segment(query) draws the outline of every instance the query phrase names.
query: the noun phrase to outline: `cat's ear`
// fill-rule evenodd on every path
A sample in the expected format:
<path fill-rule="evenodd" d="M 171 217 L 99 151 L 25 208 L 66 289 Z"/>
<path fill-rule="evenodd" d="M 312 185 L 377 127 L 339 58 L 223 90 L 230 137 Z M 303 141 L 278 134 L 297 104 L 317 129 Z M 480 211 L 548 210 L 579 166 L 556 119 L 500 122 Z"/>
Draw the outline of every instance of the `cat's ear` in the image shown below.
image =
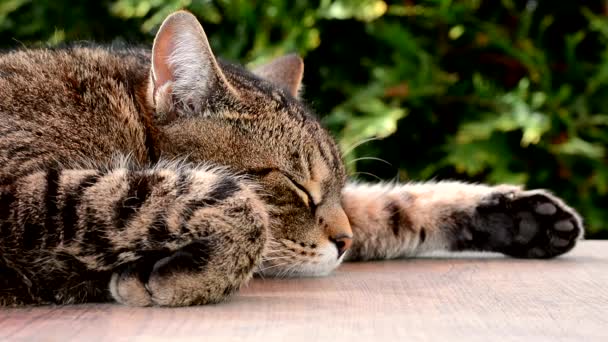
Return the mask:
<path fill-rule="evenodd" d="M 223 74 L 213 54 L 206 36 L 202 27 L 194 15 L 185 11 L 178 11 L 167 17 L 161 26 L 155 38 L 152 53 L 151 78 L 149 95 L 161 120 L 165 121 L 176 115 L 175 111 L 180 107 L 199 112 L 211 93 L 219 88 L 224 91 L 229 91 L 233 90 Z"/>
<path fill-rule="evenodd" d="M 260 77 L 286 89 L 296 98 L 301 87 L 301 82 L 303 77 L 304 65 L 303 60 L 298 55 L 290 54 L 275 59 L 266 64 L 258 67 L 253 70 L 253 73 Z"/>

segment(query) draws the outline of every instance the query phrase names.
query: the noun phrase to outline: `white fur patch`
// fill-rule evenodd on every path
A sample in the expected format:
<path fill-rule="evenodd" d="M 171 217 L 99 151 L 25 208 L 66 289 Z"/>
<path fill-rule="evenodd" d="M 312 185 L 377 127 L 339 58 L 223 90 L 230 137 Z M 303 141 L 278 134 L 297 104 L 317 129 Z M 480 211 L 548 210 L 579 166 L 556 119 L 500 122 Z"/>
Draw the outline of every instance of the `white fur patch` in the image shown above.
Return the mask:
<path fill-rule="evenodd" d="M 196 112 L 201 112 L 202 99 L 208 94 L 213 81 L 214 58 L 210 50 L 206 44 L 206 39 L 199 30 L 194 30 L 190 27 L 180 27 L 176 28 L 176 35 L 174 43 L 174 48 L 168 60 L 171 70 L 173 70 L 173 82 L 172 89 L 174 98 L 178 101 L 188 105 Z"/>
<path fill-rule="evenodd" d="M 338 251 L 333 243 L 329 242 L 319 246 L 315 257 L 308 256 L 304 258 L 297 258 L 289 255 L 284 245 L 285 250 L 278 250 L 270 254 L 273 256 L 264 256 L 265 260 L 255 273 L 265 277 L 279 277 L 283 278 L 290 277 L 315 277 L 326 276 L 339 266 L 344 259 L 344 254 L 338 259 Z"/>

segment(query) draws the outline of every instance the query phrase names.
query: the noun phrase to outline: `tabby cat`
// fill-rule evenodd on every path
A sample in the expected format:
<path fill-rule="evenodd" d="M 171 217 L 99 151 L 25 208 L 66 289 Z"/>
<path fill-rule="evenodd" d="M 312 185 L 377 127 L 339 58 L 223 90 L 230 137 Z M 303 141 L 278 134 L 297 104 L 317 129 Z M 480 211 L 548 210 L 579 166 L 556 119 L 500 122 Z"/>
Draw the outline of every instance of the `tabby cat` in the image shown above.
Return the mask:
<path fill-rule="evenodd" d="M 112 300 L 133 306 L 178 306 L 219 302 L 232 294 L 255 273 L 272 276 L 317 276 L 329 273 L 343 261 L 406 257 L 433 250 L 491 250 L 522 258 L 550 258 L 571 250 L 583 232 L 581 217 L 559 199 L 542 190 L 525 191 L 513 185 L 489 186 L 451 182 L 371 185 L 348 183 L 341 155 L 334 141 L 298 98 L 304 62 L 294 54 L 279 58 L 252 71 L 215 59 L 201 25 L 192 14 L 180 10 L 163 22 L 150 52 L 144 49 L 80 46 L 57 49 L 27 49 L 0 54 L 0 301 L 1 305 L 64 304 Z"/>

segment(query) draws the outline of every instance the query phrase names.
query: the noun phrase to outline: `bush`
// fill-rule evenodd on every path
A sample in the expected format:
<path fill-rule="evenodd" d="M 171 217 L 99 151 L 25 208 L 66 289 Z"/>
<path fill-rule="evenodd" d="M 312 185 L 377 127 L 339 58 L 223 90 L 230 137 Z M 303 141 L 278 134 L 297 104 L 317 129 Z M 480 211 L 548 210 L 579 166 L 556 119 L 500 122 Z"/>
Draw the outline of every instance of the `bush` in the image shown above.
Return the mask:
<path fill-rule="evenodd" d="M 79 40 L 150 42 L 157 27 L 167 14 L 179 8 L 187 8 L 201 19 L 217 54 L 254 65 L 294 50 L 306 57 L 306 97 L 338 139 L 344 151 L 349 169 L 356 177 L 372 180 L 376 178 L 410 180 L 454 178 L 491 183 L 510 182 L 551 189 L 579 210 L 587 220 L 588 237 L 608 237 L 608 212 L 601 203 L 608 203 L 608 166 L 606 152 L 608 137 L 608 22 L 604 1 L 479 0 L 387 1 L 377 0 L 265 1 L 227 0 L 205 1 L 178 0 L 50 1 L 4 0 L 0 5 L 0 42 L 6 47 L 57 43 Z"/>

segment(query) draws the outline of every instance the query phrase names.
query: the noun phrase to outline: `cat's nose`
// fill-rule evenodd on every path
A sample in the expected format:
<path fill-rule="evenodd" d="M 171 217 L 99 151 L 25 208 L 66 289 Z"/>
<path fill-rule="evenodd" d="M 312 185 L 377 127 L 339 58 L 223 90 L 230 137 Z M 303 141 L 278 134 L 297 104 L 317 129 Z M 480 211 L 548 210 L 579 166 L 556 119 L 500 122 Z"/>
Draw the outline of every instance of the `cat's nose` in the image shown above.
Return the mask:
<path fill-rule="evenodd" d="M 334 243 L 338 251 L 338 258 L 339 258 L 351 247 L 352 243 L 352 235 L 345 234 L 341 234 L 334 237 L 330 237 L 330 241 Z"/>

